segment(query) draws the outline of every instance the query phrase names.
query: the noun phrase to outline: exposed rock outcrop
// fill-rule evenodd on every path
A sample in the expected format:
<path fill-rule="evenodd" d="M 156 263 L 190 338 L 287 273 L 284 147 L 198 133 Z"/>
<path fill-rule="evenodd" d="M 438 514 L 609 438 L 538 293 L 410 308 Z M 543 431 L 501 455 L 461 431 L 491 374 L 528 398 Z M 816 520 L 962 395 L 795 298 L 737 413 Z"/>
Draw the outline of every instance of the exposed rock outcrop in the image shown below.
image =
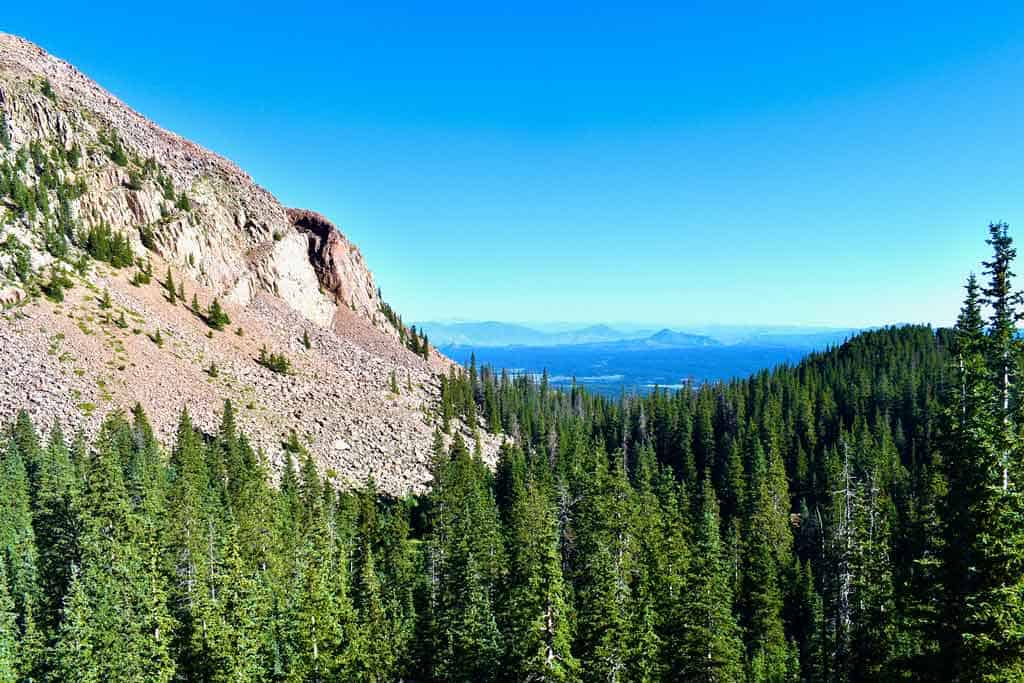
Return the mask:
<path fill-rule="evenodd" d="M 379 313 L 381 305 L 377 288 L 358 248 L 352 243 L 326 218 L 320 214 L 306 209 L 288 209 L 288 216 L 295 228 L 307 237 L 307 248 L 308 258 L 318 277 L 321 289 L 329 293 L 337 305 L 346 307 L 372 322 L 378 327 L 397 336 L 397 331 L 383 320 Z"/>
<path fill-rule="evenodd" d="M 36 139 L 66 150 L 77 148 L 83 155 L 81 167 L 69 172 L 71 181 L 85 180 L 85 192 L 73 208 L 81 224 L 103 222 L 130 235 L 139 247 L 139 230 L 145 226 L 153 230 L 157 253 L 190 276 L 240 304 L 247 304 L 261 291 L 276 295 L 315 324 L 330 326 L 337 306 L 345 305 L 382 330 L 387 327 L 379 312 L 375 283 L 359 252 L 342 234 L 321 236 L 331 259 L 311 264 L 305 234 L 298 234 L 287 209 L 234 163 L 154 124 L 71 66 L 19 37 L 0 33 L 0 99 L 15 150 Z M 111 140 L 123 148 L 128 162 L 120 166 L 108 155 Z M 330 282 L 330 296 L 320 291 L 321 282 Z M 187 197 L 189 208 L 183 209 L 174 198 Z"/>

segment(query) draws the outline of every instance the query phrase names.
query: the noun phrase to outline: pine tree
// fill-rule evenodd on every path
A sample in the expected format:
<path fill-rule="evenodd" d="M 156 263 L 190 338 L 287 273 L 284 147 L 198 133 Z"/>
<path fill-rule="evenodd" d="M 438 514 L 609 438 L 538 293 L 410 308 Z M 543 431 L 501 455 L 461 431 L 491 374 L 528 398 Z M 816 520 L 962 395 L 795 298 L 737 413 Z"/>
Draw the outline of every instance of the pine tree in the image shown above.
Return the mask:
<path fill-rule="evenodd" d="M 176 287 L 170 267 L 168 267 L 164 285 L 167 294 L 168 300 L 172 305 L 176 303 L 177 292 Z"/>
<path fill-rule="evenodd" d="M 584 679 L 622 681 L 628 679 L 627 666 L 631 657 L 629 605 L 631 596 L 628 582 L 633 566 L 634 538 L 628 514 L 631 492 L 620 457 L 614 457 L 615 464 L 609 466 L 607 457 L 601 452 L 596 454 L 596 483 L 584 493 L 580 504 L 577 534 L 580 560 L 575 572 L 574 585 L 577 598 L 578 624 L 575 650 L 579 652 Z"/>
<path fill-rule="evenodd" d="M 70 586 L 71 568 L 80 562 L 79 543 L 80 523 L 75 508 L 75 500 L 79 494 L 79 486 L 67 447 L 59 424 L 55 424 L 50 433 L 49 441 L 38 476 L 36 512 L 33 517 L 33 527 L 39 550 L 39 570 L 42 601 L 40 606 L 39 621 L 45 633 L 55 633 L 61 619 L 62 600 Z"/>
<path fill-rule="evenodd" d="M 5 564 L 0 561 L 0 683 L 16 683 L 18 679 L 18 650 L 19 630 L 13 601 L 10 595 Z"/>
<path fill-rule="evenodd" d="M 689 590 L 682 609 L 683 622 L 686 633 L 681 653 L 683 660 L 679 668 L 683 679 L 712 682 L 741 680 L 742 676 L 742 644 L 732 608 L 733 598 L 730 582 L 723 563 L 721 541 L 719 535 L 719 507 L 709 476 L 706 475 L 701 495 L 699 512 L 695 527 L 695 552 L 688 582 Z"/>
<path fill-rule="evenodd" d="M 788 511 L 777 509 L 775 502 L 776 496 L 787 497 L 786 488 L 773 492 L 762 450 L 755 450 L 750 486 L 751 504 L 746 518 L 743 559 L 743 613 L 751 672 L 749 679 L 759 681 L 784 681 L 790 679 L 791 673 L 787 669 L 790 657 L 782 620 L 783 601 L 779 567 L 775 553 L 780 550 L 787 553 L 792 544 L 788 529 L 783 527 L 784 540 L 778 538 L 779 521 L 786 523 Z"/>
<path fill-rule="evenodd" d="M 359 645 L 355 628 L 355 614 L 347 593 L 348 579 L 345 562 L 339 562 L 332 544 L 327 515 L 328 511 L 323 508 L 323 496 L 319 495 L 307 502 L 312 508 L 307 511 L 308 518 L 307 531 L 296 550 L 295 569 L 297 581 L 291 611 L 287 620 L 287 650 L 291 653 L 290 674 L 296 680 L 343 680 L 349 678 L 355 653 Z"/>
<path fill-rule="evenodd" d="M 6 118 L 6 113 L 0 109 L 0 145 L 5 149 L 11 149 L 11 138 L 9 125 Z"/>
<path fill-rule="evenodd" d="M 40 598 L 38 568 L 38 558 L 33 528 L 29 488 L 29 478 L 22 455 L 22 451 L 31 452 L 37 449 L 22 439 L 21 449 L 16 443 L 17 436 L 9 440 L 6 453 L 0 463 L 0 517 L 0 560 L 5 566 L 10 593 L 14 602 L 20 628 L 24 629 L 29 615 L 35 608 Z"/>
<path fill-rule="evenodd" d="M 574 680 L 578 673 L 578 663 L 571 652 L 572 634 L 569 619 L 569 600 L 562 572 L 557 520 L 550 499 L 538 482 L 511 484 L 510 520 L 508 524 L 509 566 L 507 606 L 503 618 L 507 647 L 505 673 L 515 681 L 560 681 Z"/>
<path fill-rule="evenodd" d="M 55 650 L 55 664 L 54 671 L 56 680 L 76 680 L 85 683 L 97 683 L 100 679 L 100 666 L 92 646 L 99 640 L 93 629 L 90 602 L 79 574 L 75 571 L 72 575 L 70 587 L 67 595 L 64 599 L 63 616 L 59 636 Z"/>
<path fill-rule="evenodd" d="M 221 621 L 214 628 L 213 646 L 216 663 L 210 680 L 228 683 L 258 682 L 264 679 L 264 662 L 262 658 L 261 648 L 264 635 L 261 628 L 261 621 L 265 616 L 259 602 L 266 597 L 262 593 L 256 570 L 245 562 L 240 554 L 234 527 L 229 525 L 226 531 L 224 564 L 217 578 L 217 598 L 219 605 L 217 613 Z"/>
<path fill-rule="evenodd" d="M 98 440 L 96 453 L 89 463 L 82 500 L 83 514 L 87 522 L 82 539 L 82 575 L 72 583 L 82 582 L 72 591 L 81 591 L 88 606 L 80 609 L 88 623 L 84 628 L 66 615 L 59 652 L 66 653 L 70 662 L 85 651 L 100 680 L 135 680 L 170 681 L 176 674 L 170 648 L 171 625 L 162 588 L 162 575 L 149 563 L 138 535 L 139 528 L 124 479 L 124 466 L 131 461 L 132 430 L 120 414 L 114 414 L 105 421 Z M 82 636 L 84 631 L 89 643 L 65 642 Z"/>
<path fill-rule="evenodd" d="M 435 474 L 435 484 L 431 497 L 431 515 L 428 560 L 432 577 L 431 632 L 434 676 L 440 679 L 458 681 L 494 681 L 499 669 L 502 646 L 494 612 L 494 590 L 503 565 L 498 519 L 493 497 L 487 485 L 485 468 L 478 458 L 470 455 L 461 437 L 456 435 L 449 459 L 443 462 Z"/>
<path fill-rule="evenodd" d="M 221 331 L 231 322 L 230 319 L 221 306 L 218 299 L 215 297 L 210 304 L 207 316 L 207 322 L 209 326 L 215 330 Z"/>
<path fill-rule="evenodd" d="M 217 556 L 211 554 L 211 540 L 209 536 L 213 525 L 210 473 L 203 444 L 194 429 L 187 409 L 183 409 L 178 424 L 175 444 L 171 456 L 171 480 L 167 502 L 167 513 L 171 523 L 167 531 L 167 573 L 170 578 L 170 603 L 176 607 L 174 616 L 181 624 L 176 645 L 181 671 L 208 677 L 211 665 L 203 619 L 216 620 L 209 598 Z"/>
<path fill-rule="evenodd" d="M 953 669 L 959 680 L 1007 680 L 1024 677 L 1024 527 L 1018 522 L 1024 512 L 1024 499 L 1019 484 L 1024 468 L 1019 432 L 1022 424 L 1016 386 L 1016 369 L 1022 346 L 1016 330 L 1022 298 L 1012 287 L 1012 264 L 1017 254 L 1004 223 L 989 226 L 993 258 L 984 263 L 989 280 L 979 300 L 977 282 L 969 280 L 967 296 L 957 327 L 958 396 L 947 418 L 946 462 L 949 493 L 946 517 L 947 572 L 950 602 L 946 612 L 951 634 L 962 636 L 947 645 Z M 992 311 L 986 329 L 982 333 L 981 314 L 982 303 Z"/>
<path fill-rule="evenodd" d="M 372 547 L 369 547 L 369 539 L 362 538 L 355 571 L 354 590 L 358 612 L 358 626 L 360 634 L 360 644 L 358 660 L 356 667 L 359 677 L 368 679 L 378 677 L 385 680 L 395 677 L 395 671 L 397 656 L 391 636 L 391 627 L 381 593 L 381 586 L 377 574 Z"/>

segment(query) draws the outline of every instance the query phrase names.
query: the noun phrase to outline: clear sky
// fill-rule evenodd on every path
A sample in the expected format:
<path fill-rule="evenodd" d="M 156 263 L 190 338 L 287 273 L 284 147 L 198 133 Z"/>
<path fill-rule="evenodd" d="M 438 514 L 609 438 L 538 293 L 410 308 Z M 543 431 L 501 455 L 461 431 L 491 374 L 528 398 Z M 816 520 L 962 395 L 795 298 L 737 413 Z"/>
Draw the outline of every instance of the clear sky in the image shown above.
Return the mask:
<path fill-rule="evenodd" d="M 468 319 L 866 325 L 906 321 L 949 322 L 955 314 L 965 273 L 985 254 L 985 225 L 1004 219 L 1024 243 L 1021 164 L 1024 147 L 1024 2 L 845 2 L 846 9 L 821 10 L 821 2 L 519 3 L 457 2 L 367 3 L 7 3 L 0 18 L 0 29 L 25 36 L 74 64 L 154 121 L 233 159 L 287 204 L 322 211 L 360 245 L 387 299 L 409 320 Z"/>

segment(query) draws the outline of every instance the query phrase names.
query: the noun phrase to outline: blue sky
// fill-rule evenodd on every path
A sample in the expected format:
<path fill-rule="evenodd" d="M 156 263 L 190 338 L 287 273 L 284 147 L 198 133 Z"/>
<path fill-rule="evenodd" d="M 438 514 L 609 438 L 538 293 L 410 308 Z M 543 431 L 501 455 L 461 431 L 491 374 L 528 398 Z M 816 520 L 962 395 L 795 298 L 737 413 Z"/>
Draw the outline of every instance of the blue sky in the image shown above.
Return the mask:
<path fill-rule="evenodd" d="M 25 36 L 74 64 L 156 122 L 234 159 L 287 204 L 320 210 L 361 246 L 386 298 L 409 320 L 449 318 L 545 321 L 866 325 L 905 321 L 949 322 L 956 314 L 963 277 L 985 254 L 985 225 L 1006 219 L 1024 241 L 1023 150 L 1024 4 L 977 2 L 846 3 L 847 9 L 822 10 L 819 3 L 507 3 L 323 3 L 130 3 L 18 3 L 4 9 L 0 29 Z"/>

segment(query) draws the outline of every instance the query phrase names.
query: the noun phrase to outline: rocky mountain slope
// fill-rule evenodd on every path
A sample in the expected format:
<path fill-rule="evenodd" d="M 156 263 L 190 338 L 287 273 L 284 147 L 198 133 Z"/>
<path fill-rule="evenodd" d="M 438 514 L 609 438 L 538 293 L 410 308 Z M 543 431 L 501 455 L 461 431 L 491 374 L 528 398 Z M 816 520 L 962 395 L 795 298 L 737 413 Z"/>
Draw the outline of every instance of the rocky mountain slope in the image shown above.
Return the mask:
<path fill-rule="evenodd" d="M 240 403 L 241 422 L 278 465 L 290 430 L 339 481 L 360 481 L 371 473 L 385 489 L 400 492 L 424 484 L 437 406 L 437 373 L 449 371 L 451 363 L 435 351 L 424 351 L 385 304 L 359 250 L 325 218 L 312 211 L 288 209 L 231 162 L 151 123 L 71 66 L 15 35 L 0 34 L 0 301 L 7 305 L 0 322 L 0 420 L 25 407 L 42 424 L 58 419 L 68 428 L 94 428 L 106 412 L 140 399 L 160 433 L 169 434 L 182 407 L 187 407 L 201 428 L 211 428 L 224 398 Z M 259 362 L 261 349 L 289 360 L 289 373 L 275 372 Z M 218 331 L 209 312 L 215 299 L 232 321 Z M 168 272 L 181 291 L 172 296 L 164 283 Z M 493 438 L 484 445 L 488 455 L 496 449 Z"/>

